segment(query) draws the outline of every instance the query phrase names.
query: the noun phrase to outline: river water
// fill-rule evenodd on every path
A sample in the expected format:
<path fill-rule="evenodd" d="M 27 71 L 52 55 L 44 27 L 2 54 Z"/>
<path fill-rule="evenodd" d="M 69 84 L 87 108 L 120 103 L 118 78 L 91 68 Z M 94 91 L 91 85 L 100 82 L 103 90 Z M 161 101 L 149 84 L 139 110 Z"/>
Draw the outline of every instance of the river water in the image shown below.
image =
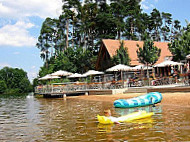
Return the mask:
<path fill-rule="evenodd" d="M 65 99 L 45 98 L 38 98 L 31 95 L 0 95 L 0 141 L 11 142 L 23 141 L 30 142 L 54 142 L 58 141 L 71 142 L 94 142 L 92 141 L 101 142 L 118 142 L 161 141 L 190 141 L 190 108 L 176 105 L 163 105 L 159 104 L 155 107 L 146 107 L 126 109 L 117 109 L 113 107 L 113 104 L 108 102 L 80 100 L 74 97 Z M 105 108 L 109 108 L 113 111 L 113 116 L 118 116 L 127 114 L 139 110 L 153 111 L 156 114 L 151 118 L 129 123 L 124 123 L 120 125 L 102 125 L 97 122 L 96 115 L 98 114 L 102 115 Z"/>

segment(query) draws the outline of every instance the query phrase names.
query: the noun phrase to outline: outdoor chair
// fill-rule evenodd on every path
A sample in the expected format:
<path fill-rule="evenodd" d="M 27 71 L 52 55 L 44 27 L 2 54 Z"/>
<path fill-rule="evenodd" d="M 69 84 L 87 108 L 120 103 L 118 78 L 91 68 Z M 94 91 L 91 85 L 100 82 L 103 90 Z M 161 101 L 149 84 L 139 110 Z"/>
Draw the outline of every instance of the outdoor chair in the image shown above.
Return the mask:
<path fill-rule="evenodd" d="M 171 77 L 169 77 L 169 84 L 175 84 L 175 78 Z"/>

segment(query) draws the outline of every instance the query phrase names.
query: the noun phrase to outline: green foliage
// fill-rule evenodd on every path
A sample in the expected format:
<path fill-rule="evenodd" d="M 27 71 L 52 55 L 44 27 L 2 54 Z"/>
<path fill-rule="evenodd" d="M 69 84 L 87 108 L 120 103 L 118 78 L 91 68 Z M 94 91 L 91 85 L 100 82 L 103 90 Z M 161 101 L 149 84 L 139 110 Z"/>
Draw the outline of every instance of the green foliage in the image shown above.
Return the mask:
<path fill-rule="evenodd" d="M 103 0 L 96 1 L 88 0 L 83 1 L 83 5 L 80 0 L 64 0 L 64 3 L 62 7 L 62 14 L 56 19 L 46 18 L 42 25 L 36 46 L 40 49 L 40 53 L 41 57 L 44 61 L 44 66 L 40 68 L 39 76 L 41 77 L 58 70 L 66 70 L 72 72 L 84 73 L 86 71 L 90 69 L 95 69 L 95 64 L 97 55 L 102 39 L 115 39 L 138 40 L 146 40 L 147 34 L 151 40 L 158 41 L 164 40 L 167 41 L 176 39 L 181 34 L 180 32 L 181 26 L 178 20 L 173 21 L 172 16 L 170 13 L 161 12 L 154 8 L 150 14 L 142 12 L 140 4 L 141 0 L 110 0 L 110 6 Z M 154 52 L 153 44 L 151 45 L 153 49 L 149 50 L 148 46 L 146 51 L 139 51 L 140 61 L 149 64 L 154 64 L 158 57 L 159 51 Z M 126 50 L 125 52 L 123 46 L 117 53 L 113 60 L 114 64 L 122 63 L 125 64 L 129 64 L 129 58 Z M 176 56 L 174 57 L 181 59 L 187 54 L 179 51 L 182 47 L 174 49 L 178 45 L 188 44 L 182 41 L 179 43 L 175 42 L 176 46 L 172 44 L 171 50 L 173 54 L 178 55 L 177 51 L 185 55 Z M 141 56 L 140 52 L 146 52 L 147 54 Z M 148 55 L 154 56 L 150 58 L 145 56 Z M 144 57 L 146 61 L 142 61 Z"/>
<path fill-rule="evenodd" d="M 46 75 L 46 74 L 50 74 L 56 71 L 61 70 L 65 70 L 71 72 L 83 73 L 89 70 L 94 68 L 95 64 L 96 57 L 91 50 L 87 49 L 86 51 L 85 49 L 78 47 L 80 48 L 67 48 L 64 52 L 60 52 L 56 58 L 54 57 L 52 57 L 48 63 L 49 63 L 49 67 L 47 69 L 45 65 L 40 69 L 39 76 L 42 77 Z"/>
<path fill-rule="evenodd" d="M 6 81 L 0 80 L 0 94 L 4 93 L 6 91 L 7 87 L 6 83 L 4 82 Z"/>
<path fill-rule="evenodd" d="M 161 49 L 159 49 L 155 46 L 154 45 L 153 41 L 150 40 L 150 39 L 146 39 L 148 40 L 144 41 L 143 48 L 138 45 L 136 45 L 140 48 L 137 51 L 137 55 L 140 63 L 145 64 L 147 67 L 147 74 L 148 82 L 149 82 L 148 84 L 150 85 L 149 75 L 148 68 L 149 65 L 154 65 L 158 59 L 160 55 L 161 51 Z"/>
<path fill-rule="evenodd" d="M 38 79 L 36 77 L 34 80 L 33 78 L 32 87 L 32 88 L 34 92 L 34 88 L 38 85 Z"/>
<path fill-rule="evenodd" d="M 151 37 L 153 37 L 153 40 L 156 41 L 160 41 L 161 39 L 160 35 L 161 31 L 162 21 L 161 13 L 156 9 L 152 9 L 154 10 L 151 12 L 150 24 L 151 22 L 150 27 L 150 29 L 154 32 L 151 33 Z"/>
<path fill-rule="evenodd" d="M 32 90 L 32 85 L 31 85 L 29 80 L 27 78 L 23 78 L 23 79 L 19 81 L 19 93 L 31 92 Z"/>
<path fill-rule="evenodd" d="M 4 68 L 0 70 L 0 80 L 4 82 L 6 86 L 7 90 L 6 89 L 6 93 L 13 92 L 18 93 L 22 93 L 31 91 L 31 85 L 28 79 L 27 74 L 26 72 L 21 69 L 15 68 L 4 67 Z"/>
<path fill-rule="evenodd" d="M 176 38 L 169 44 L 169 48 L 171 52 L 173 55 L 173 60 L 177 61 L 184 60 L 189 53 L 190 55 L 190 25 L 187 25 L 187 27 L 183 29 L 181 35 Z"/>
<path fill-rule="evenodd" d="M 65 83 L 70 82 L 70 79 L 66 78 L 63 78 L 59 79 L 54 79 L 49 82 L 48 83 L 48 84 L 59 83 Z"/>
<path fill-rule="evenodd" d="M 164 26 L 161 28 L 163 35 L 163 39 L 164 41 L 168 41 L 169 39 L 170 25 L 172 24 L 172 20 L 171 16 L 173 16 L 169 13 L 162 12 L 162 18 L 164 22 Z"/>
<path fill-rule="evenodd" d="M 101 5 L 96 18 L 95 21 L 96 19 L 96 31 L 97 35 L 96 35 L 97 37 L 95 38 L 100 39 L 104 39 L 102 38 L 109 39 L 115 39 L 115 38 L 117 34 L 117 27 L 116 29 L 117 24 L 119 24 L 118 22 L 116 25 L 116 19 L 112 13 L 110 6 L 107 5 L 107 4 L 103 4 Z"/>
<path fill-rule="evenodd" d="M 160 55 L 161 51 L 161 49 L 159 49 L 155 46 L 154 45 L 153 41 L 149 40 L 145 40 L 147 41 L 144 41 L 143 48 L 138 45 L 136 45 L 140 48 L 137 51 L 137 55 L 140 63 L 145 64 L 146 66 L 150 65 L 154 65 L 158 59 Z"/>
<path fill-rule="evenodd" d="M 143 13 L 140 7 L 140 0 L 111 0 L 110 5 L 106 4 L 104 0 L 94 2 L 91 0 L 84 1 L 83 6 L 79 0 L 64 0 L 64 4 L 62 8 L 63 11 L 59 18 L 57 19 L 46 18 L 42 25 L 41 31 L 38 40 L 37 46 L 40 50 L 42 59 L 46 62 L 46 68 L 48 65 L 50 58 L 54 56 L 58 56 L 60 52 L 66 51 L 68 47 L 74 48 L 81 47 L 86 50 L 93 50 L 93 55 L 97 54 L 100 44 L 102 39 L 121 39 L 142 40 L 146 40 L 144 35 L 146 32 L 150 36 L 152 40 L 160 41 L 161 39 L 165 40 L 169 40 L 177 35 L 179 31 L 180 26 L 180 22 L 176 20 L 174 22 L 172 19 L 172 15 L 169 13 L 161 12 L 154 8 L 150 14 Z"/>
<path fill-rule="evenodd" d="M 15 89 L 10 88 L 12 89 L 7 89 L 5 93 L 6 94 L 19 94 L 20 90 L 19 88 L 13 88 Z"/>
<path fill-rule="evenodd" d="M 117 53 L 114 57 L 113 55 L 112 62 L 114 65 L 121 64 L 129 65 L 130 61 L 130 59 L 128 53 L 127 47 L 124 47 L 124 41 L 121 41 L 120 44 L 120 46 L 118 50 L 116 51 Z"/>

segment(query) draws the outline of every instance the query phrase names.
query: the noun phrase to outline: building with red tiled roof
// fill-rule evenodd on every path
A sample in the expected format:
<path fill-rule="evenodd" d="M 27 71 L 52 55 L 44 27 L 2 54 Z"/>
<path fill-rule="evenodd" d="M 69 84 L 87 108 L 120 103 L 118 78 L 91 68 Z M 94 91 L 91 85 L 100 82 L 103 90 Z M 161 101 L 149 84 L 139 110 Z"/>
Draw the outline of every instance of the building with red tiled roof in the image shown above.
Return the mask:
<path fill-rule="evenodd" d="M 102 43 L 99 51 L 98 58 L 96 64 L 96 70 L 104 70 L 110 67 L 111 65 L 111 57 L 113 57 L 116 53 L 120 46 L 120 40 L 104 39 L 103 38 Z M 124 48 L 125 46 L 128 50 L 128 53 L 131 61 L 130 64 L 132 66 L 140 65 L 141 63 L 138 61 L 137 52 L 136 52 L 139 47 L 138 48 L 137 44 L 141 47 L 143 47 L 143 41 L 136 41 L 128 40 L 124 40 Z M 155 46 L 161 49 L 161 53 L 159 58 L 157 62 L 155 63 L 157 64 L 169 59 L 170 61 L 172 56 L 172 55 L 168 48 L 168 42 L 154 42 L 154 46 Z"/>

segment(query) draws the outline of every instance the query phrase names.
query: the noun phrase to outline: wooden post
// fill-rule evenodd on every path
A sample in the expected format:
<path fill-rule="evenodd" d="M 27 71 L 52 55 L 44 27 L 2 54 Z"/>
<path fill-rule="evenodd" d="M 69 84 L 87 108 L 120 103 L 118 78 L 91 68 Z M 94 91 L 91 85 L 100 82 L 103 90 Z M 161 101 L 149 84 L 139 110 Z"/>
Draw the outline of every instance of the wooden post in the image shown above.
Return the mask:
<path fill-rule="evenodd" d="M 66 98 L 66 94 L 64 94 L 63 97 Z"/>
<path fill-rule="evenodd" d="M 124 88 L 124 82 L 123 71 L 121 71 L 121 76 L 122 84 L 122 88 Z"/>
<path fill-rule="evenodd" d="M 54 89 L 53 88 L 53 84 L 51 84 L 51 90 L 52 94 Z"/>
<path fill-rule="evenodd" d="M 88 92 L 85 92 L 85 95 L 88 96 L 89 95 Z"/>

